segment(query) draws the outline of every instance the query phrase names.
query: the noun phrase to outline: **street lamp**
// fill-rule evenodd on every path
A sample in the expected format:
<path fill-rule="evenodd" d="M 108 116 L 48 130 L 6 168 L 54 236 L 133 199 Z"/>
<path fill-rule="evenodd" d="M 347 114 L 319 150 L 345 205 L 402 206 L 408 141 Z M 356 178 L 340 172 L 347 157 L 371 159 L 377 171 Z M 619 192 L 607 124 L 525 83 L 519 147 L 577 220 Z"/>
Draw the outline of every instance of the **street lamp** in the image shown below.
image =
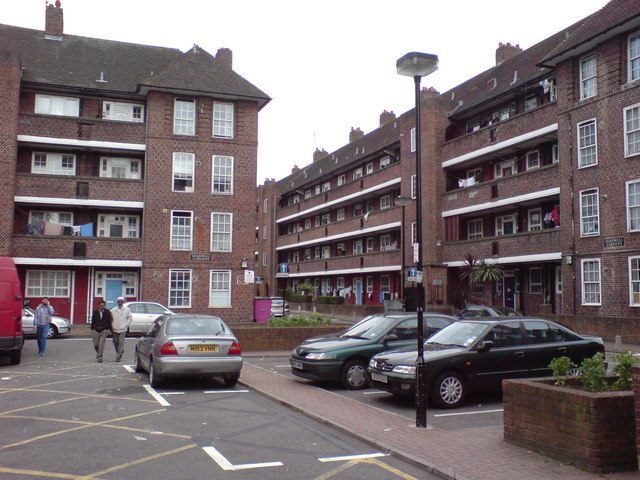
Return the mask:
<path fill-rule="evenodd" d="M 404 277 L 406 268 L 405 259 L 405 207 L 411 203 L 412 199 L 408 197 L 399 196 L 395 198 L 394 203 L 397 206 L 401 206 L 401 217 L 401 239 L 400 246 L 402 259 L 401 266 L 401 274 L 400 278 L 401 292 L 401 297 L 404 301 L 405 297 L 404 292 Z"/>
<path fill-rule="evenodd" d="M 396 62 L 397 74 L 413 77 L 415 86 L 415 147 L 416 155 L 415 159 L 416 167 L 416 245 L 414 245 L 414 257 L 418 274 L 417 295 L 418 356 L 416 362 L 416 428 L 427 428 L 426 381 L 426 365 L 424 359 L 424 333 L 423 314 L 425 306 L 425 292 L 421 277 L 423 264 L 422 253 L 422 203 L 421 196 L 422 192 L 421 185 L 421 117 L 420 108 L 421 104 L 420 91 L 421 78 L 430 74 L 438 69 L 438 55 L 414 52 L 409 52 Z"/>

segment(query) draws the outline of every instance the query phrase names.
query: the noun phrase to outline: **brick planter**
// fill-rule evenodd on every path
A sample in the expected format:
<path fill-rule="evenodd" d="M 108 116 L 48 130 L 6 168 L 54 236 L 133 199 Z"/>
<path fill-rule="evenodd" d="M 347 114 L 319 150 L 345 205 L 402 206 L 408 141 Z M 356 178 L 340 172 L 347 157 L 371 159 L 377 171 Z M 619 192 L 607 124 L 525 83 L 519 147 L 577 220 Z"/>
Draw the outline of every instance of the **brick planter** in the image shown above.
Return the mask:
<path fill-rule="evenodd" d="M 503 382 L 504 402 L 504 437 L 505 441 L 539 452 L 554 459 L 568 463 L 595 473 L 603 473 L 619 471 L 633 471 L 638 470 L 633 391 L 615 391 L 600 393 L 591 393 L 574 388 L 553 386 L 554 379 L 512 380 Z"/>
<path fill-rule="evenodd" d="M 338 325 L 311 327 L 270 327 L 263 324 L 237 323 L 229 323 L 230 327 L 238 339 L 242 349 L 245 352 L 262 351 L 289 351 L 306 339 L 312 337 L 345 330 L 346 325 Z"/>

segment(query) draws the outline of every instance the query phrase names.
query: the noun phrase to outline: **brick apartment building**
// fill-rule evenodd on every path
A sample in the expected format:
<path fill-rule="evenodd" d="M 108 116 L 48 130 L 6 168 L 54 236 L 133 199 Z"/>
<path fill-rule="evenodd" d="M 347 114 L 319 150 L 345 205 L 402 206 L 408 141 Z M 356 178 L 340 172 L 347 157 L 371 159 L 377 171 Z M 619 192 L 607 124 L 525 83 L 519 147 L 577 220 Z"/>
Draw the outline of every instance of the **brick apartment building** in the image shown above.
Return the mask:
<path fill-rule="evenodd" d="M 101 298 L 113 305 L 117 297 L 158 301 L 176 310 L 215 313 L 230 321 L 252 321 L 254 288 L 237 282 L 254 250 L 255 213 L 246 207 L 246 198 L 255 198 L 258 113 L 270 98 L 232 70 L 232 51 L 222 48 L 213 56 L 196 45 L 185 54 L 178 50 L 68 35 L 63 32 L 63 11 L 59 1 L 46 7 L 45 31 L 0 25 L 0 108 L 3 120 L 0 130 L 1 197 L 4 221 L 0 223 L 0 255 L 11 256 L 17 263 L 25 297 L 33 304 L 46 294 L 59 314 L 71 318 L 74 323 L 84 323 Z"/>
<path fill-rule="evenodd" d="M 467 302 L 511 306 L 530 315 L 546 313 L 637 318 L 640 297 L 640 3 L 629 0 L 613 0 L 596 13 L 523 51 L 518 45 L 499 44 L 494 67 L 442 94 L 422 89 L 423 255 L 427 303 L 445 303 L 461 307 Z M 369 302 L 380 305 L 386 294 L 409 292 L 413 284 L 406 282 L 406 268 L 412 261 L 412 242 L 415 217 L 413 110 L 277 182 L 268 182 L 259 193 L 275 199 L 273 250 L 262 250 L 268 243 L 258 243 L 260 274 L 281 288 L 302 282 L 316 284 L 319 293 L 349 287 L 357 294 L 346 303 Z M 459 278 L 468 256 L 502 266 L 503 280 L 472 286 Z M 393 204 L 396 196 L 414 198 L 403 213 Z M 289 269 L 288 277 L 277 278 L 276 271 L 283 262 Z M 377 230 L 369 230 L 372 219 Z"/>

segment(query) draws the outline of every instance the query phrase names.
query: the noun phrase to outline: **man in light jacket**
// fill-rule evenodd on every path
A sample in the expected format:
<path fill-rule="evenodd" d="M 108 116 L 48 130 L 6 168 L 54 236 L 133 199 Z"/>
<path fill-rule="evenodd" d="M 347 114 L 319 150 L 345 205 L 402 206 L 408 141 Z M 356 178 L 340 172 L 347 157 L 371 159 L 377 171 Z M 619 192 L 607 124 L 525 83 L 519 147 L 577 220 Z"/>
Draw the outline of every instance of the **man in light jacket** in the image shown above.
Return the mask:
<path fill-rule="evenodd" d="M 111 331 L 114 345 L 116 352 L 116 362 L 120 362 L 124 349 L 124 342 L 128 328 L 131 323 L 133 318 L 130 309 L 124 305 L 124 297 L 118 297 L 117 302 L 117 306 L 111 309 L 112 319 Z"/>
<path fill-rule="evenodd" d="M 34 325 L 36 327 L 37 343 L 40 356 L 44 357 L 45 355 L 47 339 L 50 326 L 54 312 L 54 308 L 50 305 L 48 297 L 43 297 L 41 303 L 35 308 Z"/>

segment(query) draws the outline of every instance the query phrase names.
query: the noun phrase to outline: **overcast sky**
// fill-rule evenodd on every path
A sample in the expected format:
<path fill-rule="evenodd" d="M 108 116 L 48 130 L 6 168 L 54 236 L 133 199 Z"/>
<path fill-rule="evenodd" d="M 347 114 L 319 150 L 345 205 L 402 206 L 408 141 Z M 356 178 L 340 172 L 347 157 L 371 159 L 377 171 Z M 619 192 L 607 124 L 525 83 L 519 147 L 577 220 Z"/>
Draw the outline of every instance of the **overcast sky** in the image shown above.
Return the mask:
<path fill-rule="evenodd" d="M 214 55 L 221 46 L 233 50 L 233 69 L 273 98 L 260 113 L 257 181 L 260 185 L 267 178 L 280 179 L 290 174 L 294 165 L 301 167 L 311 163 L 314 149 L 324 149 L 330 153 L 346 144 L 352 126 L 368 133 L 379 126 L 379 115 L 386 109 L 400 115 L 413 107 L 413 80 L 396 74 L 395 61 L 407 52 L 414 51 L 438 54 L 440 69 L 422 80 L 422 85 L 444 92 L 495 65 L 495 50 L 500 42 L 518 44 L 525 49 L 602 8 L 608 0 L 560 0 L 553 2 L 526 2 L 522 0 L 458 0 L 454 1 L 420 0 L 185 0 L 62 0 L 65 33 L 187 50 L 196 44 Z M 45 0 L 0 0 L 0 23 L 44 30 Z"/>

